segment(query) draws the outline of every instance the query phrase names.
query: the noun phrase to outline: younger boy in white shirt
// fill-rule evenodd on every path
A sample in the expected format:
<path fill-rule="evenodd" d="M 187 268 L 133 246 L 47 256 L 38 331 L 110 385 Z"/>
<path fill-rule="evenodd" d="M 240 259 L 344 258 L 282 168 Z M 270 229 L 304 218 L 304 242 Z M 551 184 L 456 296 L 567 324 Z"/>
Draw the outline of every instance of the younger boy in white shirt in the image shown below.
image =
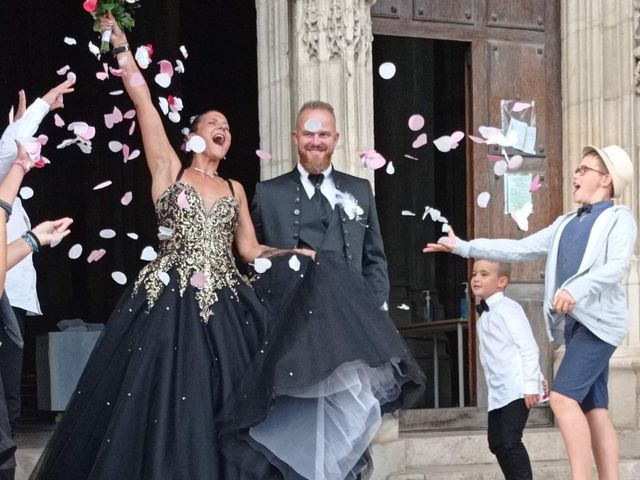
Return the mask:
<path fill-rule="evenodd" d="M 503 294 L 510 277 L 510 264 L 480 259 L 474 263 L 470 285 L 474 296 L 482 301 L 476 306 L 479 316 L 477 324 L 479 356 L 488 389 L 488 439 L 490 451 L 495 455 L 506 480 L 532 480 L 532 470 L 528 454 L 521 437 L 529 415 L 530 408 L 536 404 L 544 394 L 541 381 L 542 377 L 539 365 L 539 351 L 528 320 L 521 306 Z"/>

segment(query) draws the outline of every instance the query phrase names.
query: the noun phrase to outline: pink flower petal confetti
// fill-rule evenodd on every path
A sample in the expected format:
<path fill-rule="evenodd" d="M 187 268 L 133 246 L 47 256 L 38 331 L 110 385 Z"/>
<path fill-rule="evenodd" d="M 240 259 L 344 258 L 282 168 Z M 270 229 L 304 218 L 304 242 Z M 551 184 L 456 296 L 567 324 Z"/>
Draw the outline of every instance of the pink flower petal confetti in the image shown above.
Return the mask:
<path fill-rule="evenodd" d="M 99 249 L 91 251 L 87 258 L 87 263 L 97 262 L 98 261 L 106 254 L 106 250 L 102 249 Z"/>
<path fill-rule="evenodd" d="M 511 111 L 514 112 L 520 112 L 527 109 L 531 107 L 532 104 L 527 102 L 516 102 L 512 107 Z"/>
<path fill-rule="evenodd" d="M 413 131 L 417 131 L 423 128 L 425 124 L 425 120 L 423 116 L 418 114 L 415 114 L 410 116 L 408 123 L 409 128 Z"/>
<path fill-rule="evenodd" d="M 123 69 L 116 69 L 110 66 L 109 68 L 109 72 L 115 77 L 123 77 L 125 74 Z"/>
<path fill-rule="evenodd" d="M 130 136 L 133 135 L 134 132 L 136 127 L 136 123 L 135 120 L 132 120 L 130 127 L 128 132 Z"/>
<path fill-rule="evenodd" d="M 132 193 L 131 191 L 127 191 L 122 197 L 120 201 L 121 204 L 125 206 L 129 205 L 131 203 L 132 199 Z"/>
<path fill-rule="evenodd" d="M 129 158 L 130 148 L 128 145 L 124 144 L 122 146 L 123 162 L 125 163 L 127 162 Z"/>
<path fill-rule="evenodd" d="M 69 65 L 65 65 L 56 71 L 57 74 L 61 76 L 66 74 L 70 69 L 70 67 Z"/>
<path fill-rule="evenodd" d="M 115 105 L 112 113 L 104 114 L 104 119 L 106 127 L 110 129 L 113 128 L 114 125 L 123 121 L 123 117 L 122 113 Z"/>
<path fill-rule="evenodd" d="M 515 170 L 519 169 L 522 165 L 523 161 L 523 157 L 519 154 L 512 156 L 509 160 L 508 165 L 508 169 L 511 170 Z"/>
<path fill-rule="evenodd" d="M 411 146 L 415 149 L 417 149 L 427 144 L 427 134 L 425 133 L 421 133 L 416 139 Z"/>
<path fill-rule="evenodd" d="M 270 153 L 264 150 L 259 149 L 257 150 L 256 151 L 256 155 L 262 160 L 267 161 L 271 160 L 272 156 Z"/>
<path fill-rule="evenodd" d="M 68 255 L 69 258 L 74 260 L 79 258 L 82 254 L 83 249 L 82 245 L 78 244 L 74 244 L 69 250 Z"/>
<path fill-rule="evenodd" d="M 134 109 L 130 109 L 123 114 L 123 118 L 128 119 L 133 119 L 136 115 L 136 110 Z"/>
<path fill-rule="evenodd" d="M 112 272 L 111 276 L 114 281 L 120 285 L 124 285 L 127 283 L 127 279 L 126 275 L 122 272 L 118 271 L 113 271 L 115 272 Z"/>
<path fill-rule="evenodd" d="M 133 160 L 139 157 L 141 153 L 142 152 L 138 149 L 134 149 L 130 154 L 129 153 L 128 160 Z"/>
<path fill-rule="evenodd" d="M 207 284 L 207 277 L 204 272 L 198 271 L 192 275 L 190 279 L 190 283 L 193 287 L 200 288 Z"/>
<path fill-rule="evenodd" d="M 104 81 L 109 78 L 108 68 L 108 64 L 107 63 L 103 63 L 103 71 L 97 72 L 95 77 L 102 81 Z"/>
<path fill-rule="evenodd" d="M 93 187 L 93 190 L 97 190 L 105 188 L 111 185 L 112 183 L 111 179 L 106 181 L 102 182 Z"/>
<path fill-rule="evenodd" d="M 364 167 L 373 170 L 379 169 L 386 164 L 386 160 L 383 156 L 373 149 L 369 149 L 359 153 L 363 168 Z"/>
<path fill-rule="evenodd" d="M 503 176 L 506 172 L 508 168 L 507 164 L 504 160 L 500 160 L 494 164 L 494 171 L 495 175 L 499 176 Z"/>
<path fill-rule="evenodd" d="M 65 122 L 58 113 L 55 113 L 54 116 L 54 122 L 55 126 L 60 128 L 64 126 L 65 126 Z"/>
<path fill-rule="evenodd" d="M 475 136 L 471 135 L 467 135 L 467 138 L 474 142 L 474 143 L 481 144 L 485 144 L 487 143 L 485 139 Z"/>
<path fill-rule="evenodd" d="M 487 207 L 491 197 L 490 193 L 485 191 L 485 192 L 480 193 L 477 198 L 477 203 L 480 208 L 485 208 Z"/>
<path fill-rule="evenodd" d="M 529 192 L 534 193 L 538 191 L 542 186 L 542 183 L 540 175 L 538 174 L 539 175 L 535 175 L 532 181 L 532 183 L 530 187 Z"/>
<path fill-rule="evenodd" d="M 191 206 L 186 195 L 186 191 L 182 190 L 177 199 L 177 203 L 180 208 L 186 209 L 190 209 L 192 207 Z"/>

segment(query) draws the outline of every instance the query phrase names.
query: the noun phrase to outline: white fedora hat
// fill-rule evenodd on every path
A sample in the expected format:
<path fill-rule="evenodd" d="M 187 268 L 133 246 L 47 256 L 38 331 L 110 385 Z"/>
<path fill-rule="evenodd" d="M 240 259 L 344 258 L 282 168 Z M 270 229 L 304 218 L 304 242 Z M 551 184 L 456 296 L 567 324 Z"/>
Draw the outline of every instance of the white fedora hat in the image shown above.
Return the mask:
<path fill-rule="evenodd" d="M 629 156 L 626 151 L 617 145 L 610 145 L 602 148 L 591 145 L 586 145 L 582 151 L 582 158 L 590 153 L 595 152 L 603 161 L 612 179 L 613 187 L 613 197 L 619 197 L 624 191 L 627 185 L 631 183 L 633 176 L 633 165 Z"/>

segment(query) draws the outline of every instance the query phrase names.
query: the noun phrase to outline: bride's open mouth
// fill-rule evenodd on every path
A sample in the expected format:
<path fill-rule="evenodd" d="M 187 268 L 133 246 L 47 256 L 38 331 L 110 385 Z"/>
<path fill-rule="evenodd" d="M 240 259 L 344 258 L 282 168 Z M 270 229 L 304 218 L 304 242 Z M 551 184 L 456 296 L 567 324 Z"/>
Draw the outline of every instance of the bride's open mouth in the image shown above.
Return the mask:
<path fill-rule="evenodd" d="M 216 134 L 212 139 L 214 143 L 220 146 L 224 145 L 225 139 L 224 135 L 220 134 Z"/>

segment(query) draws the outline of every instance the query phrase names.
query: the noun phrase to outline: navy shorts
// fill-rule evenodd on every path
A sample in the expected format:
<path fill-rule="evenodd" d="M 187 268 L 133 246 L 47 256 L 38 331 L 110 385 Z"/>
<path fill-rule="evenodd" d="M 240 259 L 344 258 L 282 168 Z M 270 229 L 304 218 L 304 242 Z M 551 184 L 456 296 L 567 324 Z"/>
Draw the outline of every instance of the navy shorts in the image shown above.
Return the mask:
<path fill-rule="evenodd" d="M 585 326 L 576 321 L 571 323 L 570 328 L 565 333 L 566 349 L 564 357 L 559 367 L 552 390 L 577 401 L 585 413 L 596 408 L 608 408 L 609 399 L 607 386 L 609 369 L 609 361 L 616 347 L 602 340 L 596 336 Z"/>

